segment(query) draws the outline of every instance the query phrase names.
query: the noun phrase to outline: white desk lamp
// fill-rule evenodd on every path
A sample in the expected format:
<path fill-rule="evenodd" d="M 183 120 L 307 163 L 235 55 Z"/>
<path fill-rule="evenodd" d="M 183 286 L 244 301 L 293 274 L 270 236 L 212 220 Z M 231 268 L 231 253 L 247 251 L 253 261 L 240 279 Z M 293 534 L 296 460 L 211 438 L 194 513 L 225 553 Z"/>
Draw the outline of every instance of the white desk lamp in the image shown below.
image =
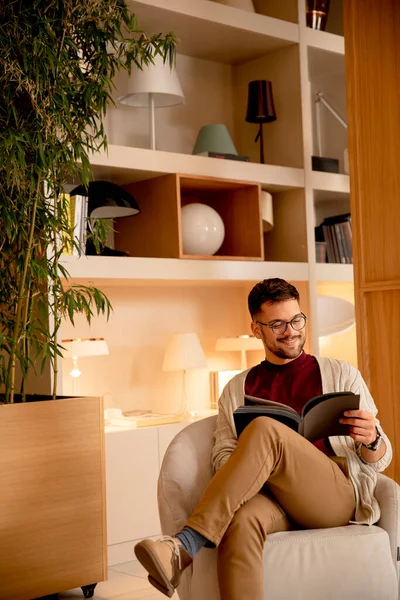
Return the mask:
<path fill-rule="evenodd" d="M 315 95 L 316 111 L 316 126 L 317 146 L 318 156 L 322 157 L 321 125 L 321 118 L 320 109 L 322 103 L 346 130 L 348 127 L 346 122 L 325 98 L 322 92 L 318 90 Z M 344 169 L 347 174 L 349 173 L 348 160 L 348 150 L 346 147 L 344 154 Z"/>
<path fill-rule="evenodd" d="M 154 57 L 154 62 L 147 65 L 143 64 L 142 69 L 132 69 L 126 93 L 118 97 L 121 104 L 141 108 L 149 108 L 149 122 L 150 144 L 151 149 L 156 149 L 155 134 L 155 108 L 172 106 L 184 103 L 184 95 L 175 69 L 170 67 L 168 60 L 164 62 L 162 56 L 158 55 Z"/>
<path fill-rule="evenodd" d="M 164 358 L 162 368 L 163 371 L 182 371 L 182 405 L 181 412 L 182 416 L 192 415 L 188 410 L 187 406 L 186 383 L 186 370 L 205 368 L 208 366 L 198 337 L 196 333 L 180 333 L 178 334 L 173 334 L 169 340 L 165 350 Z"/>
<path fill-rule="evenodd" d="M 105 355 L 109 354 L 109 352 L 107 344 L 103 338 L 75 338 L 73 339 L 64 339 L 60 342 L 66 351 L 63 354 L 64 358 L 72 358 L 73 362 L 73 367 L 69 374 L 73 377 L 74 384 L 73 389 L 74 396 L 79 394 L 79 378 L 81 374 L 78 364 L 78 358 L 80 358 L 92 356 Z"/>
<path fill-rule="evenodd" d="M 247 369 L 247 362 L 246 351 L 251 350 L 263 350 L 263 346 L 262 341 L 254 336 L 246 335 L 242 335 L 235 337 L 221 337 L 217 339 L 216 346 L 216 351 L 241 351 L 241 369 L 242 371 Z"/>

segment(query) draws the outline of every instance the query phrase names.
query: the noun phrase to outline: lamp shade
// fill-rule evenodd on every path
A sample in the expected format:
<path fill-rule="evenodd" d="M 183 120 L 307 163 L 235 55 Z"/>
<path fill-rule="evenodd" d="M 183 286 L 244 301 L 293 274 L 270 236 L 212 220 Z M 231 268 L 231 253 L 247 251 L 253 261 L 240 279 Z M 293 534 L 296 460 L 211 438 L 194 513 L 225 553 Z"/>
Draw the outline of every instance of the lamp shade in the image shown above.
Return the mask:
<path fill-rule="evenodd" d="M 318 326 L 318 336 L 328 336 L 342 333 L 353 327 L 355 324 L 355 316 L 354 305 L 350 302 L 341 298 L 318 295 L 317 300 Z"/>
<path fill-rule="evenodd" d="M 263 232 L 268 232 L 274 227 L 273 208 L 272 195 L 265 191 L 261 191 L 261 213 L 263 224 Z"/>
<path fill-rule="evenodd" d="M 94 181 L 89 183 L 88 188 L 82 185 L 74 189 L 70 195 L 88 195 L 88 218 L 94 218 L 101 219 L 122 217 L 134 215 L 139 213 L 140 209 L 136 201 L 131 194 L 121 187 L 113 183 L 105 181 Z"/>
<path fill-rule="evenodd" d="M 166 347 L 164 357 L 162 368 L 163 371 L 187 371 L 185 370 L 204 368 L 208 366 L 198 337 L 196 333 L 178 333 L 171 336 Z"/>
<path fill-rule="evenodd" d="M 233 337 L 221 337 L 217 339 L 216 346 L 216 351 L 237 351 L 258 350 L 262 350 L 263 346 L 262 341 L 254 336 L 244 335 Z"/>
<path fill-rule="evenodd" d="M 225 124 L 210 124 L 202 127 L 199 132 L 193 149 L 192 154 L 199 154 L 207 152 L 215 152 L 225 154 L 231 154 L 238 155 L 237 151 L 230 136 L 229 132 Z"/>
<path fill-rule="evenodd" d="M 65 350 L 63 354 L 64 358 L 78 358 L 91 356 L 108 355 L 109 353 L 107 344 L 104 338 L 76 338 L 72 339 L 63 339 L 61 343 Z"/>
<path fill-rule="evenodd" d="M 254 336 L 244 335 L 233 337 L 221 337 L 217 339 L 216 346 L 217 351 L 241 351 L 241 369 L 243 370 L 247 369 L 247 362 L 246 351 L 251 350 L 263 350 L 263 345 L 262 341 Z"/>
<path fill-rule="evenodd" d="M 158 55 L 154 57 L 154 62 L 147 65 L 142 65 L 142 69 L 138 68 L 132 70 L 128 82 L 126 93 L 117 98 L 122 104 L 140 108 L 150 107 L 151 99 L 154 99 L 154 108 L 164 107 L 182 104 L 184 100 L 184 95 L 175 68 L 171 68 L 168 61 L 164 62 L 162 56 Z"/>
<path fill-rule="evenodd" d="M 247 108 L 246 121 L 250 123 L 268 123 L 276 120 L 276 116 L 273 98 L 271 81 L 263 80 L 255 80 L 248 83 L 248 104 Z"/>

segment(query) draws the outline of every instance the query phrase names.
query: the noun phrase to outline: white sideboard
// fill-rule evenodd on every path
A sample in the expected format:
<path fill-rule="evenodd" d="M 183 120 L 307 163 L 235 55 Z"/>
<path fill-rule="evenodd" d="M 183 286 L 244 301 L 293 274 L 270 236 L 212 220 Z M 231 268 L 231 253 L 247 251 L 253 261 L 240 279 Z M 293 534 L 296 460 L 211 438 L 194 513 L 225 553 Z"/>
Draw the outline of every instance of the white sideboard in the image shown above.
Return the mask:
<path fill-rule="evenodd" d="M 146 537 L 159 537 L 161 533 L 157 503 L 157 481 L 163 457 L 170 443 L 177 433 L 190 423 L 186 421 L 180 423 L 134 429 L 128 428 L 106 427 L 106 488 L 107 510 L 108 562 L 110 566 L 134 560 L 133 548 L 136 542 Z"/>

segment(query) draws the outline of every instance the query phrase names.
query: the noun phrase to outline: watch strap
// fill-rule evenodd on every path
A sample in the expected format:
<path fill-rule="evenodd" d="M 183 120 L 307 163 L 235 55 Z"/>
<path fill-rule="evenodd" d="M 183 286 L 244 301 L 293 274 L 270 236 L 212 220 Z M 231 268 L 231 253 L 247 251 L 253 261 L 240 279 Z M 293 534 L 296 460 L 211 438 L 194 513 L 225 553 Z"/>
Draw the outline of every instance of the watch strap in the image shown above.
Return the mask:
<path fill-rule="evenodd" d="M 376 430 L 377 436 L 375 440 L 369 444 L 362 444 L 363 446 L 372 451 L 377 451 L 380 446 L 382 442 L 382 438 L 380 433 L 377 428 Z"/>

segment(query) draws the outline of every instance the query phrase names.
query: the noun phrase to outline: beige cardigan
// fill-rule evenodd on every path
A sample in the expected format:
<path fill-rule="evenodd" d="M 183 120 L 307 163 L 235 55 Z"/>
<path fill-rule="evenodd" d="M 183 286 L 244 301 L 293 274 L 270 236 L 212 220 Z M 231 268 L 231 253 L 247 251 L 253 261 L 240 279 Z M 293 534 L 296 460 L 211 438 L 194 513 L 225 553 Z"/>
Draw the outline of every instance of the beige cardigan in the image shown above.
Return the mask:
<path fill-rule="evenodd" d="M 386 451 L 383 457 L 375 463 L 366 462 L 361 455 L 361 444 L 348 436 L 330 437 L 330 443 L 336 455 L 347 457 L 349 465 L 350 477 L 354 487 L 356 500 L 355 522 L 368 525 L 378 522 L 380 515 L 380 507 L 374 495 L 377 478 L 377 472 L 383 471 L 390 463 L 392 456 L 392 450 L 390 442 L 376 418 L 376 425 L 386 443 Z M 237 375 L 225 386 L 219 401 L 219 411 L 214 437 L 215 441 L 212 456 L 212 461 L 214 472 L 223 465 L 237 446 L 237 437 L 233 417 L 233 411 L 240 405 L 244 404 L 244 385 L 248 370 Z M 370 393 L 358 370 L 345 361 L 329 358 L 317 357 L 321 372 L 323 393 L 339 391 L 351 391 L 360 395 L 360 409 L 370 412 L 376 417 L 377 409 Z"/>

